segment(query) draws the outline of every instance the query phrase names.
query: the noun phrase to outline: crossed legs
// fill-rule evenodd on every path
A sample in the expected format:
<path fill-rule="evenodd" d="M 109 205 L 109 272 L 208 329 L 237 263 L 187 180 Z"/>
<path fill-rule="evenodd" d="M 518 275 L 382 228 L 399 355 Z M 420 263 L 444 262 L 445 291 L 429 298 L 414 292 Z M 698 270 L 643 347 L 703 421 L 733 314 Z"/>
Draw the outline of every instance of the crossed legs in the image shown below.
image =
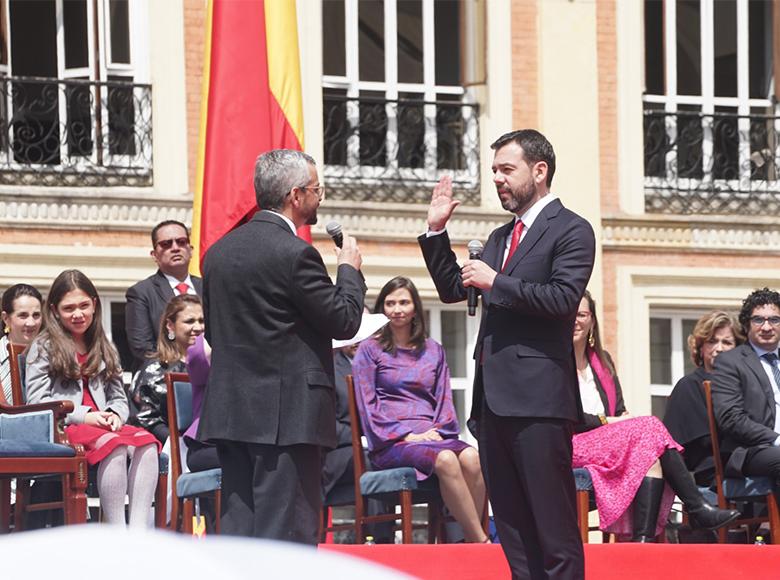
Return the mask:
<path fill-rule="evenodd" d="M 466 448 L 457 456 L 453 451 L 445 450 L 438 454 L 435 465 L 435 471 L 439 481 L 441 494 L 445 504 L 464 530 L 466 542 L 486 542 L 487 537 L 482 527 L 482 514 L 485 504 L 485 486 L 480 467 L 478 452 L 472 448 Z"/>

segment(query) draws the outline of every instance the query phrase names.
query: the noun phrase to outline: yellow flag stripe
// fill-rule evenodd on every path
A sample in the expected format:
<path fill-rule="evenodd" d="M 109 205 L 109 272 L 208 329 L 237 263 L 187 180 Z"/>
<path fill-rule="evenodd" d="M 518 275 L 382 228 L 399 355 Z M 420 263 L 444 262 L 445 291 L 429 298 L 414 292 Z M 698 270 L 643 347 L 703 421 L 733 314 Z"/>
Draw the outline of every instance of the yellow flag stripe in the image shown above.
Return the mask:
<path fill-rule="evenodd" d="M 296 9 L 295 0 L 265 0 L 264 5 L 268 57 L 269 83 L 271 91 L 285 115 L 302 148 L 304 144 L 304 132 L 299 54 Z"/>
<path fill-rule="evenodd" d="M 212 29 L 213 0 L 208 0 L 207 4 L 205 45 L 202 83 L 201 108 L 195 190 L 193 201 L 191 243 L 193 247 L 193 258 L 190 262 L 190 273 L 194 275 L 200 275 L 200 255 L 201 221 L 203 194 L 205 159 L 206 142 L 207 136 L 208 102 L 210 83 L 211 55 Z"/>

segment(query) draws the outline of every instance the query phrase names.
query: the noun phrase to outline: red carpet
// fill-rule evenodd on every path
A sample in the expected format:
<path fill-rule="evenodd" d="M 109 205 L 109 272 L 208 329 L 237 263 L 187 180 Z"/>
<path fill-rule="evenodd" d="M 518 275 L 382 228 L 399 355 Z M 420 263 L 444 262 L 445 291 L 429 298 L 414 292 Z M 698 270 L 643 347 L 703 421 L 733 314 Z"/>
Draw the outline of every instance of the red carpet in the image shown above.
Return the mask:
<path fill-rule="evenodd" d="M 591 580 L 655 580 L 659 578 L 666 580 L 699 580 L 780 578 L 780 546 L 726 545 L 671 545 L 667 544 L 643 545 L 626 543 L 609 545 L 586 545 L 586 579 Z M 462 544 L 446 545 L 333 545 L 320 545 L 324 549 L 368 559 L 426 580 L 510 580 L 510 573 L 499 546 L 467 545 Z"/>

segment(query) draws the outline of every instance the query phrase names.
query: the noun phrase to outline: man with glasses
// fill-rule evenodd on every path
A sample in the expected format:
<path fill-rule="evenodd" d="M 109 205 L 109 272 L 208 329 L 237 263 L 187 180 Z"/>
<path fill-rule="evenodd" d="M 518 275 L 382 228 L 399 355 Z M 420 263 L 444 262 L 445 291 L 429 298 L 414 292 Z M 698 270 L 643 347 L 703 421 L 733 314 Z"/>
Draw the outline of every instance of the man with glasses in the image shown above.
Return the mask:
<path fill-rule="evenodd" d="M 778 345 L 780 341 L 780 293 L 766 288 L 752 292 L 744 301 L 739 318 L 749 339 L 746 343 L 720 355 L 714 360 L 713 401 L 717 424 L 724 439 L 721 448 L 722 452 L 731 454 L 726 467 L 726 473 L 769 476 L 775 480 L 775 494 L 780 490 L 780 369 L 778 365 Z"/>
<path fill-rule="evenodd" d="M 295 235 L 298 228 L 316 223 L 322 190 L 313 158 L 299 151 L 276 150 L 261 154 L 256 161 L 254 183 L 259 211 L 245 224 L 225 235 L 210 248 L 203 265 L 206 338 L 212 347 L 212 363 L 199 426 L 198 440 L 215 442 L 222 470 L 222 533 L 311 544 L 316 544 L 321 502 L 321 451 L 337 444 L 332 339 L 348 339 L 355 335 L 360 325 L 366 287 L 360 269 L 362 261 L 355 239 L 345 234 L 341 250 L 337 252 L 337 276 L 334 284 L 317 249 Z"/>
<path fill-rule="evenodd" d="M 159 268 L 156 273 L 130 287 L 126 293 L 126 303 L 125 320 L 128 343 L 137 369 L 145 360 L 148 353 L 156 352 L 160 320 L 167 303 L 172 297 L 182 294 L 201 294 L 201 278 L 190 276 L 189 269 L 192 253 L 187 226 L 174 220 L 166 220 L 154 227 L 151 234 L 153 247 L 150 254 Z"/>

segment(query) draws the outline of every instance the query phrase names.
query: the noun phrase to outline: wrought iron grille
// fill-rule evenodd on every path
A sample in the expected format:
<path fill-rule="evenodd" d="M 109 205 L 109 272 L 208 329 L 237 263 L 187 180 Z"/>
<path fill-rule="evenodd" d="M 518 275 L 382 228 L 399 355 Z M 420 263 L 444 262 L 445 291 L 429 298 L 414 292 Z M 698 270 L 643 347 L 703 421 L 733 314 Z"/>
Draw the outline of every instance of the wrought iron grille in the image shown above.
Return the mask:
<path fill-rule="evenodd" d="M 348 98 L 337 91 L 325 89 L 324 118 L 325 179 L 330 197 L 343 200 L 415 203 L 428 203 L 433 186 L 444 173 L 452 176 L 456 196 L 465 204 L 480 205 L 478 105 L 464 103 L 459 100 L 426 101 L 415 99 L 391 100 L 373 97 Z"/>
<path fill-rule="evenodd" d="M 645 109 L 644 115 L 645 210 L 654 213 L 699 214 L 777 215 L 780 208 L 780 118 L 772 114 L 753 114 L 746 116 L 724 113 L 704 114 L 693 111 L 668 112 L 660 110 Z"/>
<path fill-rule="evenodd" d="M 59 79 L 32 77 L 0 77 L 0 184 L 58 186 L 136 186 L 152 184 L 152 109 L 151 86 L 116 80 L 100 82 L 77 79 Z"/>

